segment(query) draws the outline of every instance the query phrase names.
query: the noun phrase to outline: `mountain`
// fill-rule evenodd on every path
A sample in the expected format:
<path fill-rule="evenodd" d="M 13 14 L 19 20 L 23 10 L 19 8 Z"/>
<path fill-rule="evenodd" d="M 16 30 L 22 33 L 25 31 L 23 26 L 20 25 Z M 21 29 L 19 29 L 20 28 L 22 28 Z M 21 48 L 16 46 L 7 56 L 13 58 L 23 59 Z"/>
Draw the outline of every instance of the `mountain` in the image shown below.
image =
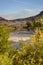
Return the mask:
<path fill-rule="evenodd" d="M 3 22 L 1 23 L 6 22 L 6 24 L 11 25 L 18 24 L 22 24 L 28 21 L 32 21 L 33 23 L 34 19 L 34 18 L 43 17 L 43 11 L 40 12 L 40 13 L 34 16 L 29 17 L 25 18 L 16 19 L 10 20 L 8 20 L 4 18 L 0 17 L 0 22 Z"/>
<path fill-rule="evenodd" d="M 43 11 L 41 11 L 39 15 L 39 16 L 43 16 Z"/>
<path fill-rule="evenodd" d="M 41 10 L 36 10 L 28 9 L 25 9 L 21 10 L 17 12 L 6 14 L 8 13 L 1 15 L 0 16 L 5 18 L 6 19 L 11 20 L 16 19 L 25 18 L 29 17 L 34 16 L 39 13 L 40 13 Z"/>
<path fill-rule="evenodd" d="M 28 17 L 26 18 L 22 18 L 10 20 L 10 21 L 14 21 L 12 22 L 17 21 L 25 21 L 23 20 L 28 21 L 34 21 L 34 18 L 41 17 L 43 16 L 43 11 L 40 12 L 40 13 L 34 16 Z"/>
<path fill-rule="evenodd" d="M 6 19 L 5 19 L 1 17 L 0 16 L 0 21 L 6 21 Z"/>
<path fill-rule="evenodd" d="M 42 17 L 43 15 L 43 11 L 42 11 L 37 15 L 34 17 Z"/>

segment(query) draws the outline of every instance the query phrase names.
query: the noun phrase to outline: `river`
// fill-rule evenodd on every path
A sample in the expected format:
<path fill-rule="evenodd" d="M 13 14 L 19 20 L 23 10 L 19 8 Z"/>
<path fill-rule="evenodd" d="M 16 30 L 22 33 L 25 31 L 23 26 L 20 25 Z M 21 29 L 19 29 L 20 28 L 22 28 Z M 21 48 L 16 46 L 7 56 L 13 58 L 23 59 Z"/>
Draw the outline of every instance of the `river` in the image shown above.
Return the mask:
<path fill-rule="evenodd" d="M 35 33 L 32 31 L 17 31 L 15 32 L 10 32 L 9 36 L 9 40 L 12 42 L 11 47 L 18 48 L 20 48 L 19 41 L 21 40 L 25 41 L 30 40 L 30 35 Z"/>

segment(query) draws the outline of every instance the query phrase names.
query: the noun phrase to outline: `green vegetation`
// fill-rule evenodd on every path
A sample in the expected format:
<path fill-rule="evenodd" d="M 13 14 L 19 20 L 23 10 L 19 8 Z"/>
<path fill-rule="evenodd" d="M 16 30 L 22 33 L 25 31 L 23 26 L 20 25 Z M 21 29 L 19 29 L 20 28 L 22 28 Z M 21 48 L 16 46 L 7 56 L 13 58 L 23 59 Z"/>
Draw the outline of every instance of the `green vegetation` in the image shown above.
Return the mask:
<path fill-rule="evenodd" d="M 43 35 L 42 37 L 43 33 L 41 33 L 40 29 L 37 28 L 36 33 L 36 34 L 31 36 L 31 42 L 27 41 L 27 42 L 20 41 L 22 42 L 20 42 L 21 48 L 19 51 L 17 48 L 16 52 L 17 53 L 12 56 L 13 60 L 13 65 L 43 65 Z M 39 34 L 40 34 L 40 35 L 39 36 Z M 37 35 L 38 35 L 38 36 L 37 37 Z"/>
<path fill-rule="evenodd" d="M 1 25 L 0 28 L 0 53 L 4 52 L 3 53 L 7 50 L 7 49 L 9 45 L 8 38 L 9 37 L 8 34 L 7 27 L 5 25 Z"/>
<path fill-rule="evenodd" d="M 4 26 L 6 25 L 1 25 L 0 28 L 0 65 L 43 65 L 43 29 L 41 28 L 42 24 L 38 21 L 37 22 L 37 18 L 34 22 L 35 23 L 29 22 L 25 23 L 27 24 L 25 28 L 29 30 L 34 30 L 35 28 L 35 33 L 34 34 L 29 37 L 31 37 L 31 41 L 27 41 L 25 42 L 21 41 L 19 42 L 20 44 L 21 49 L 20 47 L 20 49 L 14 48 L 10 48 L 9 46 L 10 42 L 8 40 L 8 36 L 9 38 L 8 33 L 8 27 Z M 15 29 L 16 31 L 16 27 L 14 27 Z M 19 27 L 18 25 L 17 28 Z M 22 25 L 22 27 L 21 30 L 23 27 Z M 12 27 L 13 27 L 13 26 L 12 25 Z"/>
<path fill-rule="evenodd" d="M 9 42 L 8 42 L 8 33 L 7 33 L 7 28 L 4 25 L 3 26 L 0 26 L 0 65 L 43 65 L 43 36 L 42 35 L 43 35 L 43 33 L 40 31 L 40 28 L 36 28 L 36 31 L 35 30 L 36 34 L 31 36 L 31 39 L 33 41 L 29 42 L 29 41 L 25 42 L 22 41 L 20 42 L 20 46 L 21 46 L 20 50 L 19 49 L 13 49 L 12 47 L 11 49 L 8 49 L 8 46 L 9 46 Z M 38 35 L 37 37 L 36 35 Z M 8 49 L 8 50 L 7 49 Z M 4 54 L 3 54 L 4 53 Z"/>

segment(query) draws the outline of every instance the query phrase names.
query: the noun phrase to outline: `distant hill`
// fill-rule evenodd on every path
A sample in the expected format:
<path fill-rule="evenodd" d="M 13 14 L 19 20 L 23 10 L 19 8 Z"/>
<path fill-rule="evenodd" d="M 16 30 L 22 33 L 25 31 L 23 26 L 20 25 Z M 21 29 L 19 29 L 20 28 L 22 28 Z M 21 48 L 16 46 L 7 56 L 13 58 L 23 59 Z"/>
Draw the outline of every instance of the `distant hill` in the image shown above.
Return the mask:
<path fill-rule="evenodd" d="M 5 19 L 1 17 L 0 16 L 0 21 L 6 21 L 6 19 Z"/>
<path fill-rule="evenodd" d="M 18 19 L 8 20 L 1 17 L 0 18 L 0 22 L 2 23 L 6 23 L 4 24 L 9 25 L 20 24 L 24 24 L 28 21 L 29 23 L 29 21 L 33 22 L 35 18 L 43 17 L 43 11 L 40 12 L 40 13 L 35 16 L 24 18 Z"/>
<path fill-rule="evenodd" d="M 43 16 L 43 11 L 40 12 L 40 13 L 35 16 L 25 18 L 15 19 L 10 21 L 24 21 L 22 20 L 34 21 L 34 18 L 41 17 Z"/>

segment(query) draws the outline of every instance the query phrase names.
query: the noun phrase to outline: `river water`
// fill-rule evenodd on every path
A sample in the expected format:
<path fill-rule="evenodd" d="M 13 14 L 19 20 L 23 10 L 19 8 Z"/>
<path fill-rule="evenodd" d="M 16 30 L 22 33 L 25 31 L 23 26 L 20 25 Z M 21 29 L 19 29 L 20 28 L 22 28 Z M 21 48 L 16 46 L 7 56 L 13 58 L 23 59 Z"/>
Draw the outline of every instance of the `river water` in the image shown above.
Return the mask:
<path fill-rule="evenodd" d="M 32 33 L 33 34 L 35 33 L 32 31 L 17 31 L 15 32 L 10 32 L 9 37 L 11 38 L 16 37 L 14 38 L 18 37 L 19 38 L 20 37 L 25 38 L 29 37 Z M 12 41 L 11 47 L 16 48 L 20 48 L 19 42 L 16 42 Z M 27 39 L 24 40 L 26 41 Z"/>
<path fill-rule="evenodd" d="M 17 36 L 21 35 L 21 36 L 33 34 L 35 33 L 32 31 L 17 31 L 15 32 L 10 32 L 10 36 Z"/>

